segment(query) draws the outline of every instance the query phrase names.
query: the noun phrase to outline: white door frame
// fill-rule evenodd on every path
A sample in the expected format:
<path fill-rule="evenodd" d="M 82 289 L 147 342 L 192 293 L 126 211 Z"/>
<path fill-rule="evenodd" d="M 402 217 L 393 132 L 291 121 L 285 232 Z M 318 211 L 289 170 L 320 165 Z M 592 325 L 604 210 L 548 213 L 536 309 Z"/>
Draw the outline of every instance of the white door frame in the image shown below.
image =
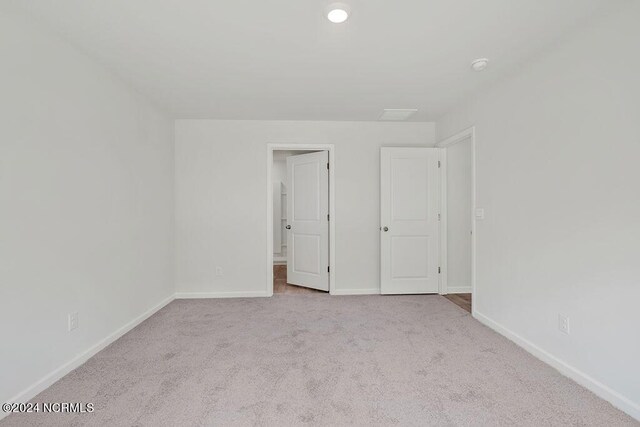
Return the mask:
<path fill-rule="evenodd" d="M 267 143 L 267 177 L 266 181 L 267 205 L 266 219 L 267 225 L 267 254 L 266 291 L 268 296 L 273 296 L 273 191 L 272 178 L 273 152 L 280 150 L 319 151 L 328 151 L 329 153 L 329 224 L 329 293 L 333 295 L 336 289 L 335 270 L 335 173 L 335 148 L 334 144 L 307 144 L 285 143 Z"/>
<path fill-rule="evenodd" d="M 441 228 L 441 268 L 442 266 L 441 279 L 440 294 L 448 294 L 447 271 L 447 173 L 446 148 L 469 139 L 471 144 L 472 166 L 471 176 L 472 182 L 471 201 L 472 213 L 471 224 L 472 228 L 471 249 L 472 253 L 471 258 L 471 274 L 472 296 L 476 297 L 476 242 L 477 238 L 476 227 L 476 223 L 474 215 L 476 207 L 476 151 L 475 128 L 476 127 L 472 126 L 445 139 L 437 143 L 436 147 L 441 148 L 442 169 L 441 190 L 441 209 L 442 213 Z M 471 306 L 475 315 L 475 304 Z"/>

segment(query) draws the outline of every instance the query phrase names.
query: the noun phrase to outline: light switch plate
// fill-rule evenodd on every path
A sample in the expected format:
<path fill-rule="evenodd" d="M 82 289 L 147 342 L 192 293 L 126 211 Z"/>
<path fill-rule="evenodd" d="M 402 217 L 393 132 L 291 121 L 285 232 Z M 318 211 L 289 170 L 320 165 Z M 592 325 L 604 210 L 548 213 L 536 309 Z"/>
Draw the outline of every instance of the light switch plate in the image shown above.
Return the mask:
<path fill-rule="evenodd" d="M 485 213 L 484 208 L 476 208 L 475 211 L 475 216 L 476 220 L 483 220 L 485 217 Z"/>

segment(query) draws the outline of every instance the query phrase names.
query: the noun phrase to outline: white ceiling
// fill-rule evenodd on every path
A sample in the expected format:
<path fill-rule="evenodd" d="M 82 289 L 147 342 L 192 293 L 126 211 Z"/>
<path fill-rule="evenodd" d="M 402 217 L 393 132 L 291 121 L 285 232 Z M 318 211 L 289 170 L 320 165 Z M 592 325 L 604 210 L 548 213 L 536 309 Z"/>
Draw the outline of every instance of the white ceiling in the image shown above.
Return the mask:
<path fill-rule="evenodd" d="M 323 15 L 329 1 L 311 0 L 5 0 L 3 5 L 30 14 L 114 71 L 148 97 L 163 106 L 177 118 L 326 120 L 377 120 L 384 108 L 419 108 L 410 121 L 426 121 L 434 119 L 470 94 L 509 73 L 572 30 L 626 0 L 346 0 L 351 8 L 351 16 L 345 24 L 331 24 Z M 479 57 L 489 57 L 490 67 L 482 73 L 471 72 L 470 62 Z"/>

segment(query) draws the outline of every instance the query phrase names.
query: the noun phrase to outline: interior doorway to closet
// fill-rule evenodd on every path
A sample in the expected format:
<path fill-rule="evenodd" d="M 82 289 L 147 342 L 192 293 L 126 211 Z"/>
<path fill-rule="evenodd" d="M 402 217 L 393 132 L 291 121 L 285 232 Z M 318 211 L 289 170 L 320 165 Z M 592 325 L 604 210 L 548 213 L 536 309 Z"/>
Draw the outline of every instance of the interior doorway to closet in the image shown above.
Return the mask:
<path fill-rule="evenodd" d="M 268 265 L 272 266 L 270 285 L 273 294 L 327 293 L 330 289 L 330 194 L 329 187 L 330 155 L 329 150 L 315 149 L 271 149 L 270 172 L 271 222 L 269 231 L 270 239 L 271 258 Z"/>
<path fill-rule="evenodd" d="M 476 212 L 475 205 L 475 133 L 473 128 L 469 128 L 441 142 L 437 146 L 443 150 L 443 217 L 442 225 L 443 229 L 442 244 L 443 251 L 442 264 L 442 292 L 448 299 L 469 312 L 473 312 L 473 301 L 476 297 L 475 292 L 475 275 L 476 235 L 475 231 L 476 221 L 483 219 L 483 210 Z"/>

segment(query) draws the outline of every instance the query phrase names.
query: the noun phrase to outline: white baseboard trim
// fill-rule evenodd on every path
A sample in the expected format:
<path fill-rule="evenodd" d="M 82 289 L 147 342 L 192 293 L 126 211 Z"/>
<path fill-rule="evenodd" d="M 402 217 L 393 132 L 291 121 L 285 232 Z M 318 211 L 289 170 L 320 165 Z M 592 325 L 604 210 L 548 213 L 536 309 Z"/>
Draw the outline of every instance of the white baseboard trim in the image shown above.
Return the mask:
<path fill-rule="evenodd" d="M 218 298 L 235 298 L 258 297 L 267 297 L 271 295 L 267 291 L 263 290 L 264 291 L 246 291 L 224 292 L 178 292 L 174 295 L 176 299 L 195 299 Z"/>
<path fill-rule="evenodd" d="M 10 399 L 5 403 L 25 403 L 29 401 L 73 370 L 79 367 L 96 354 L 137 326 L 175 299 L 173 294 L 129 322 L 111 334 L 50 373 Z M 10 413 L 0 412 L 0 420 Z"/>
<path fill-rule="evenodd" d="M 470 286 L 448 286 L 447 289 L 447 294 L 451 294 L 472 293 L 472 287 Z"/>
<path fill-rule="evenodd" d="M 474 310 L 473 316 L 482 323 L 515 343 L 537 358 L 551 366 L 561 373 L 592 392 L 601 398 L 609 402 L 617 408 L 623 411 L 632 417 L 640 421 L 640 404 L 636 403 L 586 374 L 546 351 L 490 318 Z"/>
<path fill-rule="evenodd" d="M 380 295 L 380 289 L 377 288 L 373 289 L 336 289 L 331 292 L 331 295 Z"/>

